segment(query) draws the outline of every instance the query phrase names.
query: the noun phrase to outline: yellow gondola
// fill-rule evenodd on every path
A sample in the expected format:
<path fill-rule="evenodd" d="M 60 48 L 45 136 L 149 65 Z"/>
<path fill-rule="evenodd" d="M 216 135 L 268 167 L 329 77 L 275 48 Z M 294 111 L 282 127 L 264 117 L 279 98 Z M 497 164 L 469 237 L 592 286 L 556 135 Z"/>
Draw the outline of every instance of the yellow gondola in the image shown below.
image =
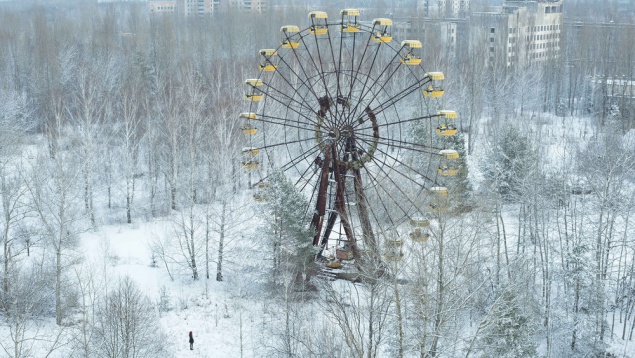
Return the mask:
<path fill-rule="evenodd" d="M 430 226 L 430 222 L 428 220 L 418 219 L 410 219 L 410 225 L 414 227 L 428 227 Z"/>
<path fill-rule="evenodd" d="M 348 248 L 339 248 L 337 249 L 336 250 L 336 258 L 340 260 L 351 260 L 353 259 L 353 255 L 352 251 Z"/>
<path fill-rule="evenodd" d="M 423 93 L 425 97 L 429 97 L 436 98 L 443 96 L 444 92 L 444 90 L 440 88 L 433 85 L 430 85 L 429 87 L 423 90 Z"/>
<path fill-rule="evenodd" d="M 430 221 L 422 219 L 416 219 L 412 218 L 414 219 L 410 219 L 410 225 L 415 228 L 409 233 L 409 237 L 416 242 L 423 242 L 427 241 L 429 237 L 429 233 Z"/>
<path fill-rule="evenodd" d="M 453 120 L 458 117 L 456 112 L 451 110 L 442 110 L 437 113 L 438 117 L 443 117 L 445 121 L 439 125 L 436 129 L 437 134 L 441 136 L 452 136 L 456 134 L 458 130 L 456 126 L 447 120 Z"/>
<path fill-rule="evenodd" d="M 299 32 L 299 27 L 294 25 L 286 25 L 282 26 L 280 31 L 283 33 L 283 39 L 282 37 L 281 47 L 287 49 L 295 49 L 299 47 L 299 41 L 294 35 Z"/>
<path fill-rule="evenodd" d="M 255 156 L 259 154 L 260 150 L 256 148 L 250 147 L 246 147 L 242 149 L 243 156 L 244 155 Z"/>
<path fill-rule="evenodd" d="M 328 16 L 326 12 L 322 11 L 313 11 L 309 13 L 309 17 L 311 20 L 311 25 L 309 28 L 309 33 L 316 35 L 323 35 L 327 34 L 328 30 L 327 20 Z"/>
<path fill-rule="evenodd" d="M 264 84 L 262 80 L 260 79 L 248 79 L 244 82 L 248 87 L 248 91 L 245 95 L 245 99 L 254 102 L 259 101 L 265 96 L 259 88 Z"/>
<path fill-rule="evenodd" d="M 441 85 L 437 83 L 444 80 L 444 74 L 441 72 L 427 72 L 425 76 L 429 78 L 434 82 L 425 89 L 423 91 L 424 96 L 427 97 L 437 98 L 443 96 L 444 92 L 443 87 L 442 89 Z"/>
<path fill-rule="evenodd" d="M 268 184 L 261 180 L 255 186 L 254 184 L 254 188 L 256 188 L 256 192 L 253 194 L 254 200 L 258 201 L 256 202 L 261 202 L 265 201 L 264 191 L 270 186 Z"/>
<path fill-rule="evenodd" d="M 272 72 L 276 70 L 277 69 L 277 65 L 272 61 L 272 57 L 277 56 L 277 51 L 274 49 L 261 49 L 258 53 L 262 56 L 261 61 L 259 65 L 259 69 L 264 72 Z"/>
<path fill-rule="evenodd" d="M 411 65 L 419 65 L 421 62 L 421 56 L 420 52 L 422 45 L 420 41 L 416 40 L 405 40 L 401 43 L 403 51 L 405 49 L 405 54 L 399 58 L 402 64 Z"/>
<path fill-rule="evenodd" d="M 392 23 L 392 19 L 382 18 L 377 18 L 373 20 L 373 31 L 372 38 L 373 42 L 380 43 L 389 43 L 392 39 L 391 31 Z"/>
<path fill-rule="evenodd" d="M 241 128 L 241 129 L 245 135 L 249 135 L 247 136 L 253 135 L 257 133 L 257 128 L 249 125 L 246 126 Z"/>
<path fill-rule="evenodd" d="M 259 162 L 256 160 L 246 160 L 241 163 L 244 170 L 250 170 L 257 169 L 259 166 Z"/>
<path fill-rule="evenodd" d="M 459 158 L 459 154 L 456 150 L 446 149 L 440 151 L 439 154 L 441 157 L 441 162 L 438 169 L 438 173 L 443 176 L 453 176 L 457 175 L 459 171 L 455 160 Z"/>
<path fill-rule="evenodd" d="M 434 81 L 441 81 L 445 79 L 444 76 L 445 75 L 441 72 L 428 72 L 427 74 L 426 72 L 426 77 L 428 77 L 432 79 Z"/>
<path fill-rule="evenodd" d="M 431 198 L 430 202 L 429 207 L 432 212 L 439 213 L 445 211 L 447 207 L 448 197 L 449 193 L 447 187 L 432 187 L 430 190 Z"/>
<path fill-rule="evenodd" d="M 251 112 L 242 112 L 239 117 L 243 119 L 254 120 L 258 119 L 257 118 L 257 116 L 255 113 Z"/>
<path fill-rule="evenodd" d="M 398 262 L 402 260 L 404 255 L 402 251 L 403 241 L 397 239 L 395 240 L 386 240 L 386 245 L 385 243 L 386 251 L 384 257 L 387 261 Z"/>
<path fill-rule="evenodd" d="M 356 9 L 344 9 L 339 12 L 342 19 L 340 28 L 342 32 L 349 33 L 354 33 L 359 32 L 360 26 L 357 21 L 358 16 L 360 15 L 360 11 Z"/>
<path fill-rule="evenodd" d="M 420 228 L 416 228 L 411 232 L 409 233 L 409 237 L 415 242 L 421 243 L 426 241 L 428 240 L 430 235 L 429 234 L 426 230 Z"/>

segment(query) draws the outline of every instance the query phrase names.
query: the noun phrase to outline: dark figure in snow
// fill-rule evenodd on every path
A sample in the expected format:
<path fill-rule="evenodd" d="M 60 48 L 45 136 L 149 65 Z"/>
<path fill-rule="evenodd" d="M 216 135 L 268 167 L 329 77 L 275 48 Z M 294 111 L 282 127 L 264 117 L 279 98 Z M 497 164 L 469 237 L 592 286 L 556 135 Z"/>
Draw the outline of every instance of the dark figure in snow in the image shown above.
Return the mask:
<path fill-rule="evenodd" d="M 193 350 L 193 346 L 194 340 L 192 331 L 190 331 L 189 334 L 189 338 L 190 350 Z"/>

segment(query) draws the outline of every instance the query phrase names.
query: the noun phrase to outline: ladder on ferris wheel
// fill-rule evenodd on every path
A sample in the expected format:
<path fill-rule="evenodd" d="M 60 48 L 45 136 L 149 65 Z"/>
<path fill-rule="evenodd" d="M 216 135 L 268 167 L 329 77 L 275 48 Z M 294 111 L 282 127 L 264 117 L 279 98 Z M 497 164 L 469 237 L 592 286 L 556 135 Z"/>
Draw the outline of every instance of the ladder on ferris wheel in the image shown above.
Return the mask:
<path fill-rule="evenodd" d="M 335 281 L 337 277 L 337 276 L 333 271 L 333 269 L 325 266 L 321 266 L 317 275 L 316 276 L 317 278 L 329 281 Z"/>

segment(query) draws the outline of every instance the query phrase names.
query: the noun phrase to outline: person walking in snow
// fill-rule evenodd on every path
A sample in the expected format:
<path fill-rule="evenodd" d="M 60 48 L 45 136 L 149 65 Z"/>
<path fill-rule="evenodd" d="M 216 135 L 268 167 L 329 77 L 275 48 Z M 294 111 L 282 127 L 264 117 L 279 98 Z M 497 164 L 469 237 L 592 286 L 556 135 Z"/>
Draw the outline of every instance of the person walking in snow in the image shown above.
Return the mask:
<path fill-rule="evenodd" d="M 189 334 L 189 338 L 190 350 L 193 350 L 193 346 L 194 340 L 192 331 L 190 331 Z"/>

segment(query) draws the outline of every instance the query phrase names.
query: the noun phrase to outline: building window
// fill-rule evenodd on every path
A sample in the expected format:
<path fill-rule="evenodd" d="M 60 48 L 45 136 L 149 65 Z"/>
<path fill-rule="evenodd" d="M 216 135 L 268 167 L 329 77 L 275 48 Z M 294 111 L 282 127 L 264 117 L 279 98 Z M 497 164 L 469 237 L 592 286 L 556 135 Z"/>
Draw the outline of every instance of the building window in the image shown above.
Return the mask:
<path fill-rule="evenodd" d="M 491 28 L 490 31 L 491 33 L 495 33 L 495 28 Z"/>

